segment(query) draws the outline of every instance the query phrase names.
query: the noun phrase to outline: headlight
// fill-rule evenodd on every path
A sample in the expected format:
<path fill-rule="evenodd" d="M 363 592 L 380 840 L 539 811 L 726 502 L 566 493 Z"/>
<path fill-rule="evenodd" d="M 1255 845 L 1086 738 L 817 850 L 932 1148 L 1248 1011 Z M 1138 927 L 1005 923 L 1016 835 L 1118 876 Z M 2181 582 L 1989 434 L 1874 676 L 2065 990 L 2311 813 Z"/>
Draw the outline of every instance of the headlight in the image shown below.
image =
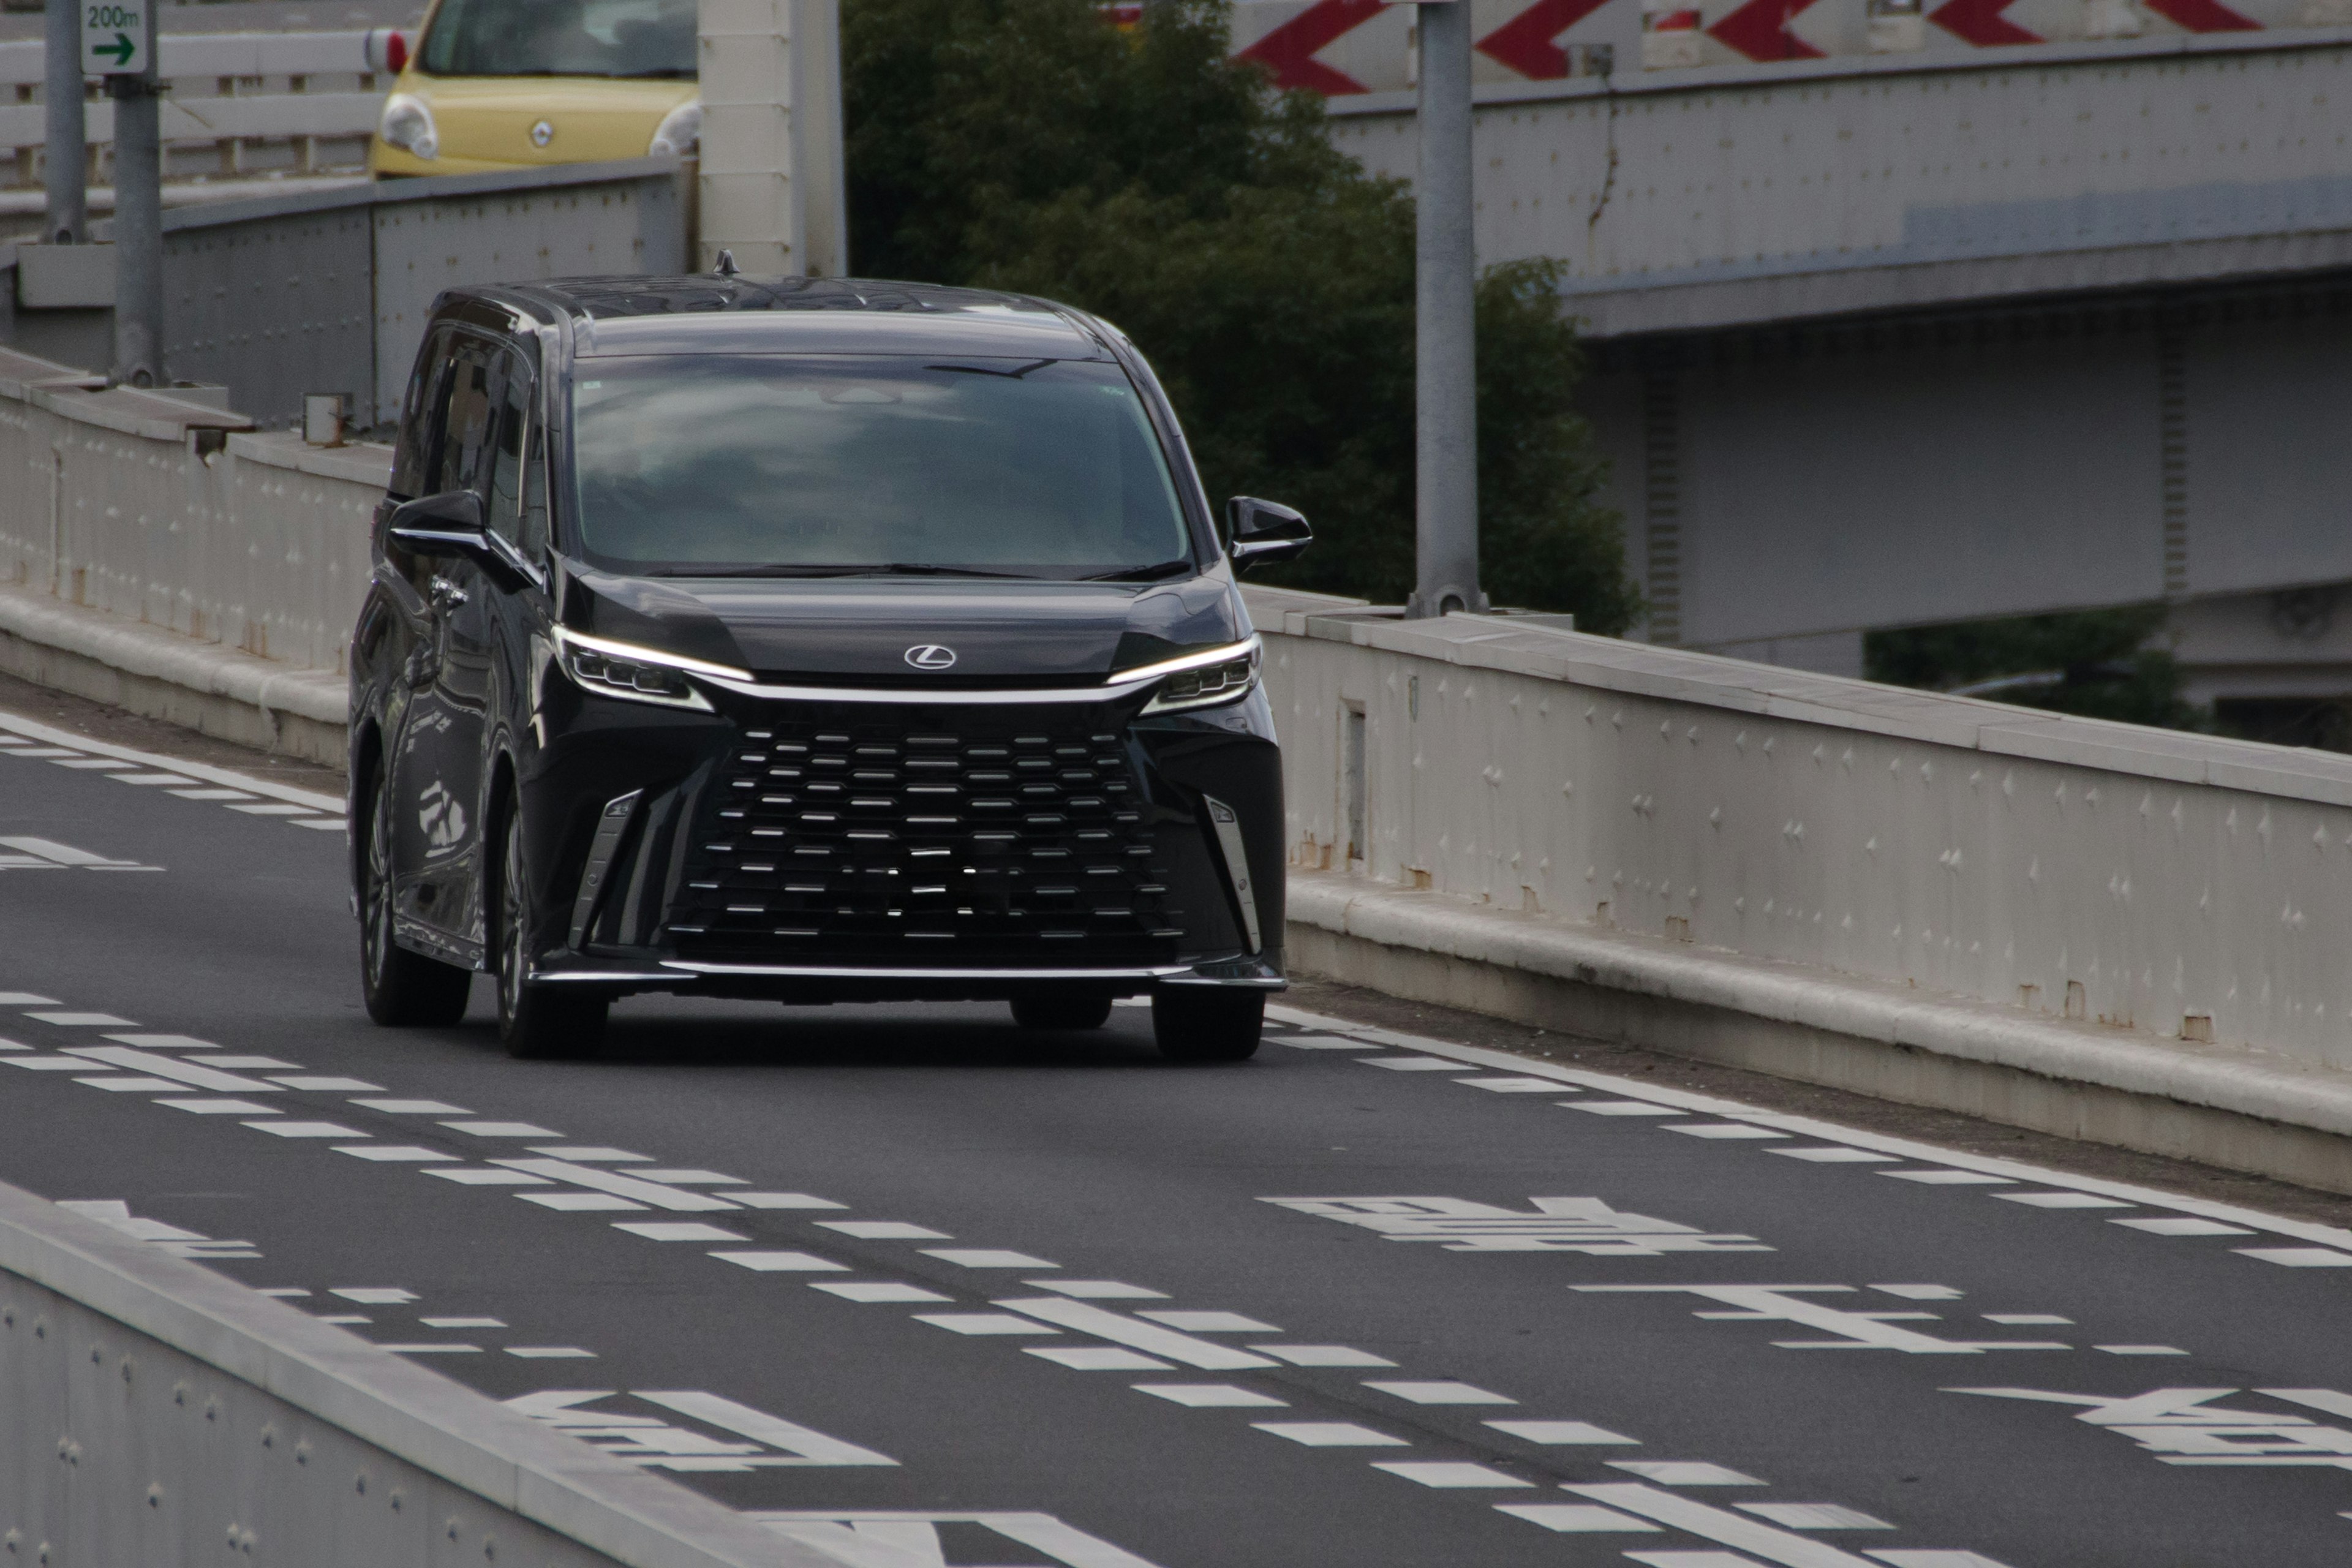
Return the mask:
<path fill-rule="evenodd" d="M 601 696 L 710 712 L 712 707 L 689 678 L 697 673 L 737 680 L 751 680 L 751 672 L 709 663 L 559 628 L 554 631 L 559 659 L 569 677 L 583 689 Z"/>
<path fill-rule="evenodd" d="M 404 150 L 422 160 L 433 160 L 438 155 L 437 131 L 429 108 L 423 100 L 408 93 L 394 93 L 387 98 L 380 119 L 378 134 L 386 144 Z"/>
<path fill-rule="evenodd" d="M 1206 707 L 1236 700 L 1256 687 L 1261 654 L 1259 642 L 1255 637 L 1246 643 L 1180 660 L 1167 661 L 1181 666 L 1161 679 L 1154 695 L 1143 710 L 1147 714 Z"/>
<path fill-rule="evenodd" d="M 689 100 L 670 110 L 660 121 L 653 134 L 647 151 L 648 156 L 682 155 L 698 147 L 703 122 L 703 110 L 699 100 Z"/>

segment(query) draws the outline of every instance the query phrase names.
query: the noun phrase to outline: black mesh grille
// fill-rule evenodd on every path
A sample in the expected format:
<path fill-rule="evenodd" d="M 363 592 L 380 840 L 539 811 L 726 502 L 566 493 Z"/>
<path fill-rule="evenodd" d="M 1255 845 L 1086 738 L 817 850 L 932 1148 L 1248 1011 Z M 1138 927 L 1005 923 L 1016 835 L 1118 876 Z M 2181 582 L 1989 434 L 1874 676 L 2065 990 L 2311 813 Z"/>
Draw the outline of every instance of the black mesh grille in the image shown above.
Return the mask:
<path fill-rule="evenodd" d="M 914 966 L 1123 967 L 1171 962 L 1186 921 L 1171 900 L 1147 802 L 1120 734 L 1106 731 L 1100 710 L 974 708 L 832 710 L 747 731 L 719 768 L 699 822 L 669 931 L 681 956 L 753 963 Z"/>

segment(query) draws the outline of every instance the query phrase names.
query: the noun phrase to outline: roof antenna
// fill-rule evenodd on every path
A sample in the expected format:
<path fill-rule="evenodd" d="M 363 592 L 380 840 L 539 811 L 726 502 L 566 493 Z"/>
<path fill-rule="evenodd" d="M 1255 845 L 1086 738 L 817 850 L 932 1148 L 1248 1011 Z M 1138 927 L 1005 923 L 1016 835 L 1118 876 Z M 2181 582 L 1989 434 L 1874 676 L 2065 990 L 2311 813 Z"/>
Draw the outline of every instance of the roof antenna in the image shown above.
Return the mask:
<path fill-rule="evenodd" d="M 721 248 L 718 253 L 713 270 L 716 275 L 727 278 L 732 278 L 739 275 L 740 268 L 730 248 Z"/>

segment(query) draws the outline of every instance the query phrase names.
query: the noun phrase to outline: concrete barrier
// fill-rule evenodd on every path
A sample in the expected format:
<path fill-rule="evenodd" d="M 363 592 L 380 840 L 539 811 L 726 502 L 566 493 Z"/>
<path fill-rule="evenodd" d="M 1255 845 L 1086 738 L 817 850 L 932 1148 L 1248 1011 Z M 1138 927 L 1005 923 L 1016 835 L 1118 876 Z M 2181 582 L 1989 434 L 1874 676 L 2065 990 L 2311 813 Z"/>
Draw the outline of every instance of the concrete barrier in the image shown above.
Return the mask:
<path fill-rule="evenodd" d="M 2340 954 L 2352 918 L 2352 758 L 2068 718 L 1475 616 L 1412 623 L 1351 601 L 1252 589 L 1287 769 L 1294 963 L 1388 991 L 1673 1049 L 2352 1192 L 2352 977 Z"/>
<path fill-rule="evenodd" d="M 66 367 L 0 350 L 0 669 L 239 742 L 339 764 L 344 750 L 344 648 L 370 571 L 367 528 L 391 461 L 384 447 L 311 447 L 292 434 L 253 431 L 250 419 L 166 395 L 113 387 Z"/>
<path fill-rule="evenodd" d="M 215 1562 L 299 1568 L 388 1568 L 522 1563 L 537 1568 L 835 1568 L 837 1560 L 541 1425 L 276 1300 L 17 1189 L 0 1186 L 0 1552 L 11 1563 L 100 1567 Z"/>

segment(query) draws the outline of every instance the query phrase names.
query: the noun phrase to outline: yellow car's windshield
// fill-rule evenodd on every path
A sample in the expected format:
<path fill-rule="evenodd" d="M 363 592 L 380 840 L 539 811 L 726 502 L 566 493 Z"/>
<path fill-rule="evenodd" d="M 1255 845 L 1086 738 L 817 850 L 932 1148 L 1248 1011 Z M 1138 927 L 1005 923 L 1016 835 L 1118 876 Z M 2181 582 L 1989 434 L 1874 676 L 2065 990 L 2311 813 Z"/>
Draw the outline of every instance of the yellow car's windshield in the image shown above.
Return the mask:
<path fill-rule="evenodd" d="M 691 79 L 696 75 L 698 0 L 443 0 L 422 43 L 419 63 L 425 74 L 443 77 L 591 76 L 594 77 Z"/>

